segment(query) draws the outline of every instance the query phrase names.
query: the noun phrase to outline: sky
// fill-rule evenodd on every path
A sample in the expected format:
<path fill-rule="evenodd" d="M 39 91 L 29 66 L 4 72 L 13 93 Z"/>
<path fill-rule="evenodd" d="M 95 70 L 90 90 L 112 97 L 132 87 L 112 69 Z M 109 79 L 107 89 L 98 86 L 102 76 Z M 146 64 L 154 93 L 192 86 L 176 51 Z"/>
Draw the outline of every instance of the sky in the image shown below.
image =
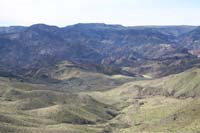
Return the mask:
<path fill-rule="evenodd" d="M 200 25 L 200 0 L 0 0 L 0 26 L 4 26 L 19 25 L 27 26 L 38 23 L 43 23 L 51 25 L 56 25 L 61 27 L 78 23 L 97 23 L 116 24 L 120 24 L 126 26 L 151 25 Z"/>

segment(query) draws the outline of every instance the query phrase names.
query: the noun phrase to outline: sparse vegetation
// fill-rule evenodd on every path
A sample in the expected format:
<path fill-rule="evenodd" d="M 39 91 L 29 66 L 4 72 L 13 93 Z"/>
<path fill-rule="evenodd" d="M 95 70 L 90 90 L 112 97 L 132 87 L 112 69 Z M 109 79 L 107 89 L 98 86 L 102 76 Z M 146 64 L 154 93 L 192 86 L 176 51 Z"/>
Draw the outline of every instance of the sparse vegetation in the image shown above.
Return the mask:
<path fill-rule="evenodd" d="M 158 79 L 144 80 L 136 81 L 128 79 L 127 83 L 113 88 L 102 91 L 89 91 L 79 92 L 78 90 L 73 92 L 59 91 L 52 90 L 50 86 L 48 90 L 48 84 L 36 84 L 25 82 L 16 81 L 10 82 L 10 80 L 6 78 L 1 78 L 0 81 L 1 94 L 0 101 L 0 131 L 5 133 L 16 132 L 24 133 L 29 132 L 34 133 L 39 131 L 43 133 L 50 132 L 73 132 L 71 133 L 102 132 L 106 133 L 109 132 L 119 133 L 124 132 L 130 133 L 135 132 L 169 132 L 186 131 L 191 132 L 200 130 L 199 109 L 200 100 L 199 99 L 199 68 L 195 68 L 185 72 Z M 128 77 L 118 76 L 114 80 L 124 80 Z"/>

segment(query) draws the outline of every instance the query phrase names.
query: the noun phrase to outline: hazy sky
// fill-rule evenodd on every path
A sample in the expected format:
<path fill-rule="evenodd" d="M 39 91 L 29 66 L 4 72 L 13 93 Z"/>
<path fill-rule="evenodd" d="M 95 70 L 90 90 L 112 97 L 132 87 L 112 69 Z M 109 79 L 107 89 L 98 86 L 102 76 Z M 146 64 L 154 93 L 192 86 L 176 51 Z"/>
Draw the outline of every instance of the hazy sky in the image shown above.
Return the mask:
<path fill-rule="evenodd" d="M 200 25 L 200 0 L 0 0 L 0 26 L 17 25 L 31 25 L 37 23 L 44 23 L 52 25 L 63 26 L 69 25 L 77 23 L 92 23 L 96 22 L 100 23 L 117 24 L 121 24 L 126 26 L 141 25 Z"/>

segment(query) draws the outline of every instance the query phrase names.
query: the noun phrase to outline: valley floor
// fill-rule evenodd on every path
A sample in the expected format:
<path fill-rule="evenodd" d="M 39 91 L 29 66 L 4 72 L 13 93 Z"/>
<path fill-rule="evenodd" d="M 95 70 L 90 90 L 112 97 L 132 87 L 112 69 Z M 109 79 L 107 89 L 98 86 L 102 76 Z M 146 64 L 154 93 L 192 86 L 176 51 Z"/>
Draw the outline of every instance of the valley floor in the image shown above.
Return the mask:
<path fill-rule="evenodd" d="M 200 111 L 199 84 L 199 68 L 195 69 L 192 69 L 182 73 L 158 79 L 150 80 L 145 80 L 135 81 L 135 79 L 117 79 L 123 81 L 127 80 L 127 82 L 112 88 L 113 89 L 100 90 L 102 91 L 96 90 L 94 91 L 88 90 L 73 92 L 52 89 L 51 85 L 45 84 L 37 84 L 17 81 L 6 78 L 0 78 L 0 132 L 5 133 L 85 133 L 111 133 L 156 132 L 195 132 L 200 131 Z M 192 88 L 185 89 L 185 82 L 191 86 Z"/>

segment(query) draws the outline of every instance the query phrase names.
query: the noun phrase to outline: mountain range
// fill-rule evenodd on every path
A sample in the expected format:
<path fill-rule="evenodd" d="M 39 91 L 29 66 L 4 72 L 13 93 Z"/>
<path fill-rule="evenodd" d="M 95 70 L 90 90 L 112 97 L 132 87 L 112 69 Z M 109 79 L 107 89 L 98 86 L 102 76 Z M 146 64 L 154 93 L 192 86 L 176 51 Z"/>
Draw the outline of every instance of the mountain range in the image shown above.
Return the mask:
<path fill-rule="evenodd" d="M 1 68 L 4 71 L 20 74 L 24 74 L 28 71 L 36 71 L 42 67 L 48 67 L 65 60 L 71 61 L 75 63 L 102 67 L 112 67 L 127 75 L 143 75 L 152 71 L 152 76 L 158 77 L 170 74 L 162 71 L 170 65 L 169 69 L 179 72 L 191 67 L 190 64 L 196 64 L 198 61 L 200 43 L 199 42 L 199 27 L 191 26 L 150 26 L 126 27 L 119 25 L 110 25 L 94 23 L 90 24 L 78 24 L 61 28 L 55 26 L 51 26 L 43 24 L 38 24 L 27 27 L 18 26 L 4 27 L 0 27 L 0 54 L 1 58 L 0 60 Z M 157 65 L 158 70 L 154 70 L 153 65 Z M 183 62 L 187 65 L 182 66 Z M 172 64 L 176 61 L 176 65 Z"/>
<path fill-rule="evenodd" d="M 67 133 L 119 133 L 124 132 L 128 133 L 137 132 L 196 132 L 200 130 L 200 69 L 200 27 L 183 25 L 179 26 L 131 26 L 127 27 L 120 25 L 111 25 L 100 23 L 81 23 L 64 27 L 60 27 L 43 24 L 37 24 L 30 26 L 20 26 L 0 27 L 0 132 L 5 133 Z"/>

